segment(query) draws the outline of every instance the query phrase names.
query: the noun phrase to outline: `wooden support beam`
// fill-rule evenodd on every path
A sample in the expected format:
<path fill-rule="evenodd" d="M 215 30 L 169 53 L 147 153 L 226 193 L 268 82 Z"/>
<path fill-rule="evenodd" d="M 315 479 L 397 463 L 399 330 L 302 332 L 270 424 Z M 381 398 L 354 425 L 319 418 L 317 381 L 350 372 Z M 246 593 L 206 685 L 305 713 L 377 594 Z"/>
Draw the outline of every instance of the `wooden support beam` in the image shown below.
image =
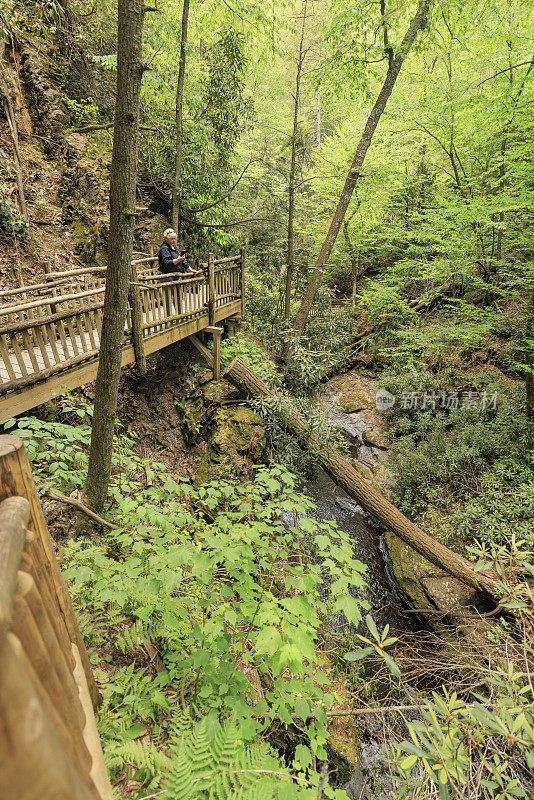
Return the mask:
<path fill-rule="evenodd" d="M 220 351 L 222 334 L 224 333 L 224 329 L 220 327 L 208 326 L 205 330 L 213 335 L 213 354 L 212 358 L 213 374 L 214 381 L 220 380 Z"/>
<path fill-rule="evenodd" d="M 210 367 L 214 367 L 214 357 L 210 350 L 200 341 L 197 335 L 193 334 L 188 337 L 190 342 L 194 345 L 197 350 L 201 353 Z"/>
<path fill-rule="evenodd" d="M 143 335 L 143 321 L 141 297 L 141 293 L 137 281 L 137 270 L 135 265 L 132 261 L 131 270 L 131 281 L 129 289 L 129 300 L 131 308 L 132 318 L 132 337 L 135 354 L 136 364 L 137 369 L 140 375 L 145 375 L 147 370 L 146 357 Z"/>

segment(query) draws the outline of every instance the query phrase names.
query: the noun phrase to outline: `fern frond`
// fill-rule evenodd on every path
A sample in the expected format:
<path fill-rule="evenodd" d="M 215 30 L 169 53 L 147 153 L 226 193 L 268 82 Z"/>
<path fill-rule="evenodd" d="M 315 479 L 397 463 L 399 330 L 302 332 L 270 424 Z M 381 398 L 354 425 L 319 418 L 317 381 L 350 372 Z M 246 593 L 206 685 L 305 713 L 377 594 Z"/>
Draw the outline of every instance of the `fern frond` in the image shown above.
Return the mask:
<path fill-rule="evenodd" d="M 287 771 L 273 755 L 266 743 L 257 743 L 246 749 L 239 740 L 238 730 L 232 722 L 218 728 L 212 741 L 209 741 L 207 718 L 192 726 L 187 715 L 179 715 L 173 731 L 173 739 L 177 742 L 172 752 L 172 766 L 165 785 L 167 800 L 274 800 L 279 797 L 279 790 L 283 787 L 286 796 L 297 797 L 299 793 Z M 178 730 L 182 738 L 177 741 Z"/>
<path fill-rule="evenodd" d="M 175 751 L 171 768 L 165 784 L 169 800 L 190 800 L 194 797 L 195 787 L 191 771 L 191 766 L 187 751 L 185 740 L 182 740 Z"/>
<path fill-rule="evenodd" d="M 204 717 L 195 727 L 191 735 L 186 738 L 186 748 L 187 754 L 190 764 L 190 768 L 193 778 L 200 777 L 209 772 L 213 765 L 214 761 L 207 732 L 207 719 Z"/>

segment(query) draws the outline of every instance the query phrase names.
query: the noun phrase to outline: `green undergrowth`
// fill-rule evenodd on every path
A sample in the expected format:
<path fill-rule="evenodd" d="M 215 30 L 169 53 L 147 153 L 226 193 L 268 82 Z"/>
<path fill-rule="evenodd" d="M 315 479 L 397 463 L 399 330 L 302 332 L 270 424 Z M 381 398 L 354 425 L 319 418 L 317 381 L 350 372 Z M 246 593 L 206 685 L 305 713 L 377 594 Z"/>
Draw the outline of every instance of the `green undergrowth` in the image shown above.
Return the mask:
<path fill-rule="evenodd" d="M 363 602 L 350 595 L 347 587 L 364 587 L 364 565 L 353 557 L 350 539 L 332 523 L 305 518 L 312 501 L 296 492 L 294 476 L 281 466 L 257 467 L 253 481 L 220 480 L 196 488 L 159 464 L 135 456 L 133 436 L 118 436 L 107 517 L 117 529 L 96 529 L 91 537 L 69 541 L 62 562 L 104 696 L 99 725 L 107 764 L 118 787 L 129 778 L 129 796 L 142 797 L 160 788 L 172 759 L 171 738 L 177 718 L 186 710 L 195 724 L 204 720 L 203 732 L 216 759 L 221 735 L 227 742 L 222 764 L 261 765 L 266 782 L 259 794 L 229 793 L 228 797 L 316 797 L 319 774 L 311 768 L 312 758 L 326 759 L 327 710 L 335 698 L 330 689 L 330 679 L 318 653 L 326 641 L 328 618 L 342 611 L 350 622 L 359 624 Z M 86 420 L 92 409 L 64 402 L 64 421 L 48 422 L 29 417 L 7 425 L 9 432 L 23 436 L 37 481 L 65 492 L 83 486 L 90 430 Z M 287 764 L 268 748 L 269 733 L 273 726 L 291 729 L 297 724 L 299 745 L 286 755 Z M 209 781 L 188 794 L 177 792 L 170 797 L 208 797 Z M 205 774 L 219 767 L 216 762 L 205 762 Z M 335 789 L 325 789 L 327 797 L 337 797 Z M 201 780 L 196 765 L 192 780 Z"/>
<path fill-rule="evenodd" d="M 394 491 L 396 504 L 410 516 L 431 521 L 433 530 L 454 541 L 459 537 L 469 544 L 475 537 L 486 544 L 499 546 L 510 542 L 511 536 L 532 541 L 534 508 L 534 463 L 533 432 L 525 417 L 523 386 L 511 387 L 493 379 L 480 382 L 448 371 L 438 376 L 426 371 L 400 372 L 389 370 L 381 375 L 380 386 L 397 398 L 393 409 L 387 412 L 389 431 L 389 465 L 395 480 Z M 419 395 L 418 408 L 411 408 L 409 396 L 415 392 Z M 426 407 L 422 408 L 425 394 L 427 398 Z"/>
<path fill-rule="evenodd" d="M 356 626 L 366 605 L 352 591 L 363 588 L 365 568 L 353 555 L 351 541 L 333 522 L 317 522 L 305 516 L 314 506 L 296 490 L 296 477 L 281 466 L 257 467 L 253 480 L 220 480 L 196 488 L 161 464 L 142 459 L 134 453 L 135 438 L 122 433 L 117 437 L 107 518 L 116 528 L 95 527 L 90 536 L 69 541 L 61 560 L 103 696 L 98 723 L 106 761 L 114 784 L 115 797 L 135 800 L 160 795 L 170 800 L 234 799 L 346 798 L 346 792 L 327 783 L 321 796 L 319 768 L 328 757 L 328 708 L 341 700 L 333 687 L 343 674 L 356 696 L 364 694 L 368 685 L 354 663 L 372 656 L 384 662 L 395 697 L 403 690 L 403 673 L 387 651 L 397 640 L 366 616 L 367 635 L 345 633 L 332 658 L 326 662 L 324 651 L 333 647 L 328 631 L 332 617 L 341 613 Z M 474 696 L 460 697 L 443 687 L 427 699 L 421 698 L 420 717 L 407 723 L 407 734 L 385 729 L 384 762 L 389 764 L 393 800 L 411 797 L 414 787 L 425 787 L 426 797 L 446 800 L 459 797 L 473 774 L 481 791 L 475 796 L 508 800 L 528 797 L 532 787 L 534 725 L 532 685 L 522 667 L 534 657 L 526 635 L 531 626 L 531 605 L 523 598 L 507 597 L 504 578 L 502 603 L 512 610 L 524 632 L 519 664 L 512 652 L 507 663 L 497 660 Z M 67 492 L 84 484 L 91 408 L 69 399 L 61 401 L 62 417 L 51 422 L 26 417 L 6 424 L 7 431 L 23 437 L 37 482 Z M 492 635 L 498 653 L 509 647 L 509 630 L 496 620 Z M 534 571 L 523 551 L 510 570 Z M 488 566 L 482 557 L 475 568 Z"/>

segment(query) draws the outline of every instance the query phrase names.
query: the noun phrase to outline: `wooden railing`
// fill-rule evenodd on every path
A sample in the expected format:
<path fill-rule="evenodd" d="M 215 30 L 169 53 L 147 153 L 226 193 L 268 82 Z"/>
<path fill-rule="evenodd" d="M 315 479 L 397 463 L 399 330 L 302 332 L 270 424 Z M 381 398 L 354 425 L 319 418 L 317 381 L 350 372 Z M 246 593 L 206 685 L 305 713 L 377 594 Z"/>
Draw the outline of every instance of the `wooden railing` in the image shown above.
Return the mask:
<path fill-rule="evenodd" d="M 112 790 L 104 762 L 93 709 L 100 698 L 68 592 L 55 557 L 53 543 L 47 528 L 22 440 L 12 436 L 0 436 L 0 797 L 16 800 L 112 800 Z"/>
<path fill-rule="evenodd" d="M 20 391 L 98 359 L 104 300 L 106 268 L 84 268 L 47 274 L 44 282 L 0 293 L 0 388 L 0 399 L 13 392 Z M 244 274 L 245 252 L 243 247 L 238 255 L 216 261 L 211 253 L 207 263 L 201 264 L 202 274 L 193 278 L 177 272 L 164 277 L 175 279 L 164 283 L 155 273 L 153 256 L 133 260 L 130 300 L 125 327 L 124 348 L 133 347 L 135 358 L 127 358 L 125 363 L 134 360 L 141 366 L 146 354 L 215 324 L 223 319 L 235 315 L 244 316 Z M 10 414 L 17 413 L 16 403 L 10 403 Z M 174 329 L 173 337 L 161 335 Z M 0 410 L 0 421 L 7 418 Z"/>

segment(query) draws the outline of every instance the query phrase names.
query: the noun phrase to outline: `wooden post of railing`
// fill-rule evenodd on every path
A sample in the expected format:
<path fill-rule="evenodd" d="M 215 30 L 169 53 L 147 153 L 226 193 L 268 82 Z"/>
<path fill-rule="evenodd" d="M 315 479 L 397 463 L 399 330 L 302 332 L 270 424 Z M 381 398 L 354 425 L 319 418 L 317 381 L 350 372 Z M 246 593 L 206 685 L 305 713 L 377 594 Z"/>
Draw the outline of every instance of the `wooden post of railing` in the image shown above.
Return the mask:
<path fill-rule="evenodd" d="M 131 308 L 132 320 L 132 337 L 134 349 L 137 370 L 140 375 L 145 375 L 147 370 L 145 349 L 143 335 L 143 319 L 140 287 L 137 282 L 137 269 L 136 265 L 132 263 L 131 270 L 131 281 L 129 291 L 129 300 Z"/>
<path fill-rule="evenodd" d="M 99 706 L 101 699 L 88 656 L 80 631 L 70 596 L 57 562 L 51 537 L 46 523 L 26 452 L 21 438 L 12 436 L 0 435 L 0 502 L 9 497 L 17 496 L 26 498 L 30 505 L 30 514 L 29 529 L 35 533 L 47 565 L 49 577 L 56 591 L 67 630 L 71 639 L 78 647 L 92 702 L 95 708 Z"/>
<path fill-rule="evenodd" d="M 221 339 L 224 332 L 223 327 L 209 326 L 205 330 L 213 335 L 213 377 L 215 381 L 220 380 L 220 368 L 221 364 L 220 359 Z"/>
<path fill-rule="evenodd" d="M 245 268 L 246 246 L 242 246 L 240 249 L 240 261 L 241 283 L 241 316 L 243 322 L 245 318 Z"/>
<path fill-rule="evenodd" d="M 215 283 L 214 260 L 214 254 L 210 252 L 208 260 L 208 299 L 209 321 L 209 325 L 213 326 L 215 322 Z"/>
<path fill-rule="evenodd" d="M 3 797 L 10 797 L 22 800 L 95 800 L 95 793 L 89 791 L 81 780 L 74 766 L 69 760 L 51 720 L 47 717 L 26 667 L 15 648 L 19 641 L 11 634 L 7 634 L 5 627 L 0 625 L 0 717 L 2 721 L 2 735 L 0 745 L 0 785 Z"/>
<path fill-rule="evenodd" d="M 51 275 L 52 271 L 50 260 L 44 258 L 43 263 L 43 268 L 46 276 Z M 53 314 L 57 312 L 58 308 L 56 303 L 50 303 L 50 313 Z M 54 287 L 52 290 L 52 294 L 54 297 L 57 295 L 57 291 Z M 35 310 L 38 316 L 40 312 L 39 309 Z"/>

